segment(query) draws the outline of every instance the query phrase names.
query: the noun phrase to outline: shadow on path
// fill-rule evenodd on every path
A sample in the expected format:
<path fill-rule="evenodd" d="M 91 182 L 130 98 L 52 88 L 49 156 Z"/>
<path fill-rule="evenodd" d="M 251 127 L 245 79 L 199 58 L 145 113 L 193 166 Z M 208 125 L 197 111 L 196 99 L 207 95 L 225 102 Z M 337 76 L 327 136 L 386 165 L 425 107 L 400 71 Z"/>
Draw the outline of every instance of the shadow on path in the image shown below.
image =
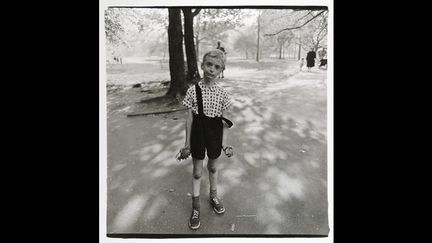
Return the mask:
<path fill-rule="evenodd" d="M 184 143 L 185 111 L 162 115 L 132 118 L 110 118 L 114 119 L 125 119 L 121 126 L 108 123 L 108 187 L 107 233 L 211 234 L 328 234 L 327 197 L 326 87 L 317 83 L 288 85 L 297 75 L 282 73 L 278 79 L 268 81 L 258 77 L 250 81 L 227 79 L 222 83 L 233 94 L 233 106 L 229 116 L 236 124 L 228 133 L 228 143 L 234 146 L 235 156 L 229 159 L 222 154 L 220 162 L 219 192 L 227 209 L 224 215 L 216 215 L 207 203 L 208 187 L 208 172 L 204 169 L 201 191 L 201 228 L 195 232 L 189 230 L 187 224 L 191 208 L 191 199 L 187 194 L 191 191 L 192 167 L 191 159 L 178 163 L 174 157 Z M 234 223 L 234 231 L 230 230 Z"/>

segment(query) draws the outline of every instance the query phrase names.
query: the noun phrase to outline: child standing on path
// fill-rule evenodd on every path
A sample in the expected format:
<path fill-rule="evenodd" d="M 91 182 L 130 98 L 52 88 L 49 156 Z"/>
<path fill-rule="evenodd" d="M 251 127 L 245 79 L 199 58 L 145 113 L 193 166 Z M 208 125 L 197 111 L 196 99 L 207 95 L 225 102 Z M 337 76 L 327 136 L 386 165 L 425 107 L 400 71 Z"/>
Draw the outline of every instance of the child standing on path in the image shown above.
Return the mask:
<path fill-rule="evenodd" d="M 186 137 L 185 146 L 182 150 L 192 154 L 193 168 L 193 172 L 192 185 L 193 189 L 192 200 L 192 213 L 189 220 L 189 227 L 195 230 L 200 227 L 200 185 L 203 166 L 203 162 L 207 153 L 208 160 L 207 167 L 209 174 L 210 189 L 209 196 L 210 203 L 217 214 L 223 214 L 225 211 L 222 201 L 217 196 L 218 159 L 222 149 L 228 157 L 233 156 L 232 147 L 225 145 L 226 136 L 224 136 L 223 111 L 227 110 L 231 104 L 229 96 L 227 91 L 216 83 L 216 78 L 225 67 L 224 56 L 223 52 L 216 50 L 205 53 L 201 67 L 203 74 L 203 79 L 196 85 L 189 88 L 183 101 L 183 105 L 189 108 L 186 123 Z M 231 123 L 228 119 L 227 123 Z"/>

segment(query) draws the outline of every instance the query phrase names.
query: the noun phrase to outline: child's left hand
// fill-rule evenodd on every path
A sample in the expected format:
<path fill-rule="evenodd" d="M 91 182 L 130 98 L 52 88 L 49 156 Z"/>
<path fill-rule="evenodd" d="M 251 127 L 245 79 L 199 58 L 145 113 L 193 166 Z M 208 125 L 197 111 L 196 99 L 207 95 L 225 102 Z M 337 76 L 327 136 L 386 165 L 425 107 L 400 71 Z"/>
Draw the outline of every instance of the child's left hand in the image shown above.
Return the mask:
<path fill-rule="evenodd" d="M 233 147 L 229 146 L 225 146 L 227 147 L 223 148 L 223 150 L 226 156 L 228 157 L 232 157 L 233 155 Z"/>

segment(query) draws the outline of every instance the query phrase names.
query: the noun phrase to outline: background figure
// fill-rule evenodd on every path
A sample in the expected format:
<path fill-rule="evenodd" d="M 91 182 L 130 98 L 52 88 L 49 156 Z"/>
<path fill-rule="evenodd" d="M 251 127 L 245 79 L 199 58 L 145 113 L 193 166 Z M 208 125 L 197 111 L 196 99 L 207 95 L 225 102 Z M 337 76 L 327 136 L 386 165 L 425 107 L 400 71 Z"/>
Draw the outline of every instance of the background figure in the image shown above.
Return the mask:
<path fill-rule="evenodd" d="M 326 56 L 320 60 L 320 63 L 319 68 L 323 67 L 323 65 L 326 69 L 327 67 L 327 60 Z"/>
<path fill-rule="evenodd" d="M 300 67 L 300 71 L 302 71 L 302 67 L 304 66 L 305 60 L 306 59 L 302 58 L 301 59 L 299 63 Z"/>
<path fill-rule="evenodd" d="M 307 55 L 306 59 L 307 63 L 308 70 L 309 72 L 311 68 L 315 66 L 315 62 L 316 54 L 313 48 L 310 49 L 312 50 L 308 52 Z"/>
<path fill-rule="evenodd" d="M 319 68 L 323 67 L 321 66 L 327 67 L 327 53 L 326 48 L 324 48 L 318 52 L 319 60 L 320 61 Z"/>
<path fill-rule="evenodd" d="M 224 61 L 226 64 L 226 56 L 227 52 L 226 52 L 224 47 L 221 46 L 221 42 L 222 41 L 218 40 L 216 49 L 221 50 L 224 54 Z M 218 77 L 219 78 L 224 78 L 224 73 L 225 67 L 224 67 Z"/>
<path fill-rule="evenodd" d="M 327 67 L 327 48 L 324 48 L 318 52 L 319 62 L 320 60 L 320 66 L 319 64 L 318 68 L 324 67 L 322 66 Z"/>
<path fill-rule="evenodd" d="M 326 48 L 321 49 L 319 52 L 318 50 L 318 55 L 320 60 L 325 58 L 327 53 Z"/>

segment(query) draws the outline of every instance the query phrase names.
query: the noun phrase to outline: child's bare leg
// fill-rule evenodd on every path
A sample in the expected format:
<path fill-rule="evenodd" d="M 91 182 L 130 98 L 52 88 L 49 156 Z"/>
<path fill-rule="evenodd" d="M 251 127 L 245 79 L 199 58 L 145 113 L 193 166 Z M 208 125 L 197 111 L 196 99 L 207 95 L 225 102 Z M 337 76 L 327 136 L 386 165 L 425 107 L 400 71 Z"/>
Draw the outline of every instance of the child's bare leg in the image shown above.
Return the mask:
<path fill-rule="evenodd" d="M 193 185 L 193 196 L 199 196 L 200 194 L 200 186 L 201 178 L 202 174 L 203 160 L 201 160 L 193 159 L 193 181 L 192 179 Z"/>
<path fill-rule="evenodd" d="M 200 207 L 199 202 L 200 190 L 200 186 L 201 178 L 202 174 L 203 160 L 201 160 L 193 159 L 193 176 L 192 180 L 193 194 L 193 208 L 199 209 Z"/>
<path fill-rule="evenodd" d="M 219 214 L 223 214 L 225 211 L 224 205 L 223 204 L 217 196 L 217 185 L 218 171 L 216 167 L 218 158 L 214 159 L 209 159 L 207 166 L 209 173 L 210 188 L 210 192 L 209 196 L 210 198 L 210 202 L 213 207 L 214 211 Z"/>
<path fill-rule="evenodd" d="M 217 190 L 217 180 L 218 174 L 217 167 L 216 167 L 218 159 L 211 159 L 209 158 L 207 166 L 207 168 L 209 172 L 210 191 L 210 196 L 212 196 L 212 192 L 216 194 Z"/>
<path fill-rule="evenodd" d="M 193 158 L 193 175 L 192 184 L 193 188 L 192 203 L 192 210 L 191 215 L 189 221 L 189 227 L 194 230 L 198 229 L 200 226 L 200 222 L 199 218 L 200 212 L 200 181 L 202 173 L 203 161 L 204 160 L 198 160 Z"/>

